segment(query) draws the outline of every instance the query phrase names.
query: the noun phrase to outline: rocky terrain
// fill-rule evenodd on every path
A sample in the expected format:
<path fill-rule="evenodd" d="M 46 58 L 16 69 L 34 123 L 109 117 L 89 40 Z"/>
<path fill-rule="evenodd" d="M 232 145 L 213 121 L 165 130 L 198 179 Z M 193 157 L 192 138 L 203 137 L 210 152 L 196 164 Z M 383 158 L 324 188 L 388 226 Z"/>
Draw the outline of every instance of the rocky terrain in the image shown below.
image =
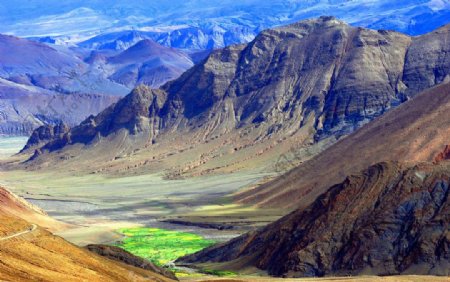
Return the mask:
<path fill-rule="evenodd" d="M 294 147 L 307 151 L 296 161 L 302 161 L 382 114 L 410 99 L 420 92 L 450 79 L 450 59 L 448 50 L 449 26 L 443 27 L 431 33 L 414 38 L 395 32 L 357 28 L 331 17 L 323 17 L 264 31 L 249 44 L 233 46 L 214 51 L 208 58 L 185 73 L 180 78 L 165 84 L 159 91 L 140 87 L 118 103 L 95 117 L 87 119 L 79 126 L 74 128 L 63 138 L 50 142 L 41 149 L 42 153 L 58 151 L 65 159 L 82 160 L 83 149 L 109 164 L 102 167 L 89 168 L 90 164 L 82 165 L 89 170 L 104 169 L 116 170 L 139 169 L 158 164 L 158 168 L 167 169 L 171 175 L 195 175 L 219 171 L 235 171 L 244 167 L 248 168 L 266 166 Z M 51 164 L 52 155 L 43 154 L 47 157 L 37 158 L 35 164 Z M 127 168 L 123 167 L 122 157 L 127 159 Z M 190 141 L 188 145 L 185 141 L 187 136 Z"/>
<path fill-rule="evenodd" d="M 34 130 L 32 134 L 28 140 L 22 151 L 28 150 L 34 147 L 39 147 L 50 141 L 54 139 L 61 138 L 70 130 L 69 126 L 62 122 L 56 125 L 45 125 L 38 128 Z"/>
<path fill-rule="evenodd" d="M 299 209 L 262 229 L 237 238 L 225 244 L 209 248 L 198 253 L 181 259 L 182 262 L 224 262 L 239 261 L 238 265 L 243 268 L 253 266 L 266 271 L 271 275 L 286 277 L 339 276 L 369 274 L 375 275 L 420 274 L 449 276 L 450 248 L 449 222 L 450 218 L 449 182 L 450 178 L 450 162 L 444 161 L 438 164 L 420 164 L 410 167 L 397 163 L 381 163 L 371 166 L 360 174 L 349 176 L 341 183 L 333 186 L 305 209 Z"/>
<path fill-rule="evenodd" d="M 256 204 L 262 207 L 274 206 L 283 207 L 289 206 L 293 208 L 304 207 L 309 204 L 333 184 L 343 181 L 346 176 L 378 162 L 387 161 L 399 161 L 411 163 L 426 161 L 430 162 L 447 157 L 445 149 L 449 145 L 450 131 L 450 84 L 445 84 L 433 88 L 422 93 L 410 101 L 389 112 L 327 149 L 310 160 L 301 164 L 284 175 L 254 189 L 244 192 L 237 196 L 238 201 L 249 204 Z"/>

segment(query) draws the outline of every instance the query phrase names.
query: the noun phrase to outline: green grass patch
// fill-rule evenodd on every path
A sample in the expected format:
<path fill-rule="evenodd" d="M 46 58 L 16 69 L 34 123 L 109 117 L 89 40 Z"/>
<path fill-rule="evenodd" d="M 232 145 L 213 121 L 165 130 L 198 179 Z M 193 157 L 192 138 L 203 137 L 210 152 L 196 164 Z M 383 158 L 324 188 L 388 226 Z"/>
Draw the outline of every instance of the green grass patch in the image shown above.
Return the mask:
<path fill-rule="evenodd" d="M 153 228 L 125 228 L 118 231 L 127 237 L 118 245 L 118 246 L 136 255 L 149 260 L 158 265 L 162 266 L 183 256 L 197 252 L 216 243 L 212 240 L 207 240 L 198 235 L 190 233 Z"/>
<path fill-rule="evenodd" d="M 237 273 L 231 271 L 221 270 L 215 270 L 203 269 L 199 271 L 204 274 L 217 276 L 220 277 L 234 277 L 238 275 Z"/>

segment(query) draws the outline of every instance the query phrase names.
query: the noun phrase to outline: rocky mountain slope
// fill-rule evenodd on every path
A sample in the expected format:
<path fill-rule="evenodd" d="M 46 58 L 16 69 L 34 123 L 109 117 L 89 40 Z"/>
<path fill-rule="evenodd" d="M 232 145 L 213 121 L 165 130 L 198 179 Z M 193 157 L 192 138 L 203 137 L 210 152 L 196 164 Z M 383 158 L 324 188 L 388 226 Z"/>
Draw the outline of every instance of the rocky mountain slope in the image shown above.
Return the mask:
<path fill-rule="evenodd" d="M 450 84 L 445 84 L 433 88 L 422 93 L 410 101 L 391 111 L 325 150 L 312 159 L 301 164 L 284 175 L 255 189 L 244 192 L 237 196 L 238 201 L 249 204 L 257 204 L 261 206 L 288 206 L 292 208 L 303 207 L 309 204 L 333 184 L 343 181 L 345 176 L 376 163 L 384 161 L 399 161 L 412 163 L 424 161 L 434 161 L 437 155 L 446 156 L 442 151 L 449 145 L 450 131 Z"/>
<path fill-rule="evenodd" d="M 333 186 L 305 209 L 299 209 L 262 229 L 237 238 L 223 245 L 210 248 L 180 260 L 184 262 L 223 262 L 240 261 L 236 265 L 247 267 L 252 266 L 268 271 L 269 275 L 289 277 L 328 276 L 340 276 L 366 274 L 378 275 L 413 274 L 449 276 L 450 262 L 450 235 L 449 231 L 450 215 L 449 183 L 450 179 L 450 162 L 446 161 L 437 164 L 421 164 L 411 167 L 406 167 L 397 163 L 381 163 L 372 166 L 360 174 L 349 176 L 341 183 Z"/>
<path fill-rule="evenodd" d="M 425 35 L 412 38 L 396 32 L 371 30 L 353 27 L 331 17 L 322 17 L 262 32 L 255 40 L 246 45 L 238 45 L 215 51 L 205 60 L 185 73 L 178 79 L 166 84 L 159 90 L 151 90 L 141 86 L 114 106 L 74 128 L 63 138 L 45 145 L 41 152 L 58 152 L 74 162 L 83 162 L 83 150 L 106 166 L 100 167 L 87 163 L 87 170 L 107 168 L 113 170 L 141 169 L 148 170 L 153 168 L 168 169 L 172 175 L 195 175 L 217 171 L 227 171 L 271 165 L 281 155 L 293 148 L 308 149 L 314 154 L 338 138 L 351 132 L 414 96 L 421 91 L 450 79 L 450 63 L 449 48 L 450 25 Z M 52 155 L 46 154 L 34 164 L 51 164 Z M 300 162 L 308 157 L 302 156 Z"/>
<path fill-rule="evenodd" d="M 5 135 L 30 135 L 37 127 L 45 125 L 55 125 L 63 121 L 73 127 L 78 124 L 91 114 L 96 114 L 115 102 L 120 98 L 116 96 L 89 94 L 62 94 L 55 92 L 51 92 L 38 88 L 20 85 L 21 84 L 13 84 L 0 78 L 0 134 Z"/>

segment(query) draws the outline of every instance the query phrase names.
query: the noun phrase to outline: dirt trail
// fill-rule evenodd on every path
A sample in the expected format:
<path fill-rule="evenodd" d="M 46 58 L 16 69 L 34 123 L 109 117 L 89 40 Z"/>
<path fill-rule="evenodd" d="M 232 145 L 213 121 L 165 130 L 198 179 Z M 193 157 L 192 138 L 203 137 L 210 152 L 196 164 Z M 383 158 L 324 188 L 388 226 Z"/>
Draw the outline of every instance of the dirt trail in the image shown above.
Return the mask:
<path fill-rule="evenodd" d="M 18 237 L 32 232 L 36 230 L 37 229 L 37 225 L 33 224 L 26 230 L 21 232 L 15 233 L 15 234 L 4 237 L 0 237 L 0 241 L 3 241 Z"/>

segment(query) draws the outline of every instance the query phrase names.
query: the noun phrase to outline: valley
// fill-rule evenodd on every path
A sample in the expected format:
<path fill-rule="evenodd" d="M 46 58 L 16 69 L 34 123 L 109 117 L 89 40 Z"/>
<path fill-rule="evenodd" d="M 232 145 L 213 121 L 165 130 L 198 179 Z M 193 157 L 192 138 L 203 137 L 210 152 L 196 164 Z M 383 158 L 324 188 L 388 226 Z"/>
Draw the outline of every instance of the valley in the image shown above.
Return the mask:
<path fill-rule="evenodd" d="M 264 172 L 242 173 L 237 173 L 225 176 L 209 176 L 176 180 L 168 180 L 157 174 L 122 177 L 112 177 L 108 175 L 95 174 L 89 175 L 79 175 L 61 172 L 23 171 L 0 171 L 0 184 L 11 189 L 16 193 L 47 211 L 52 217 L 73 224 L 88 227 L 79 229 L 75 234 L 81 234 L 69 239 L 78 244 L 88 243 L 82 234 L 86 234 L 90 239 L 96 239 L 90 233 L 98 234 L 99 238 L 95 243 L 105 243 L 101 238 L 115 238 L 110 232 L 122 226 L 141 226 L 150 225 L 156 227 L 164 227 L 168 226 L 182 230 L 195 230 L 215 239 L 225 240 L 237 235 L 254 226 L 260 226 L 277 218 L 283 214 L 283 210 L 269 209 L 265 212 L 255 210 L 251 207 L 235 205 L 229 197 L 236 191 L 254 185 L 270 175 Z M 235 230 L 223 232 L 213 229 L 195 228 L 195 223 L 191 226 L 159 222 L 158 219 L 168 221 L 172 219 L 184 220 L 196 222 L 200 219 L 213 224 L 231 222 L 242 227 Z M 15 147 L 8 142 L 9 138 L 3 138 L 4 149 L 17 153 L 21 148 L 24 142 L 17 142 Z"/>
<path fill-rule="evenodd" d="M 50 0 L 41 12 L 31 10 L 43 0 L 18 0 L 14 9 L 0 3 L 0 226 L 0 281 L 65 281 L 186 281 L 294 281 L 405 281 L 450 281 L 450 41 L 450 1 L 330 1 L 233 1 L 174 0 L 170 5 L 161 1 L 95 1 L 75 0 L 55 6 Z"/>
<path fill-rule="evenodd" d="M 145 176 L 105 178 L 99 175 L 83 176 L 38 172 L 0 171 L 1 185 L 6 185 L 31 202 L 43 208 L 54 218 L 71 224 L 70 228 L 55 233 L 80 246 L 95 243 L 102 244 L 119 245 L 137 255 L 164 264 L 209 245 L 213 242 L 225 242 L 247 231 L 274 221 L 288 212 L 281 209 L 268 209 L 236 205 L 225 199 L 223 195 L 230 195 L 242 188 L 256 183 L 267 175 L 262 174 L 246 175 L 225 175 L 212 177 L 192 178 L 184 180 L 165 180 L 157 176 Z M 232 265 L 219 266 L 215 264 L 200 264 L 200 269 L 193 269 L 177 263 L 177 277 L 183 281 L 209 281 L 226 277 L 231 281 L 274 281 L 278 279 L 259 277 L 265 273 L 253 268 L 238 271 L 239 275 L 227 269 L 233 269 Z M 159 222 L 169 218 L 181 219 L 191 222 L 219 222 L 223 224 L 227 222 L 236 228 L 221 230 Z M 360 276 L 356 278 L 344 278 L 334 277 L 315 279 L 284 279 L 281 281 L 381 281 L 380 277 Z M 404 276 L 400 277 L 383 277 L 382 281 L 449 281 L 445 278 L 420 276 Z M 10 150 L 19 150 L 21 146 L 13 146 L 24 142 L 19 140 L 10 139 L 1 143 Z M 150 241 L 144 241 L 134 236 L 149 236 Z M 198 245 L 193 245 L 193 238 L 197 238 Z M 77 183 L 77 187 L 73 187 L 72 183 Z M 200 186 L 202 193 L 198 194 Z M 238 220 L 242 225 L 236 224 Z"/>

